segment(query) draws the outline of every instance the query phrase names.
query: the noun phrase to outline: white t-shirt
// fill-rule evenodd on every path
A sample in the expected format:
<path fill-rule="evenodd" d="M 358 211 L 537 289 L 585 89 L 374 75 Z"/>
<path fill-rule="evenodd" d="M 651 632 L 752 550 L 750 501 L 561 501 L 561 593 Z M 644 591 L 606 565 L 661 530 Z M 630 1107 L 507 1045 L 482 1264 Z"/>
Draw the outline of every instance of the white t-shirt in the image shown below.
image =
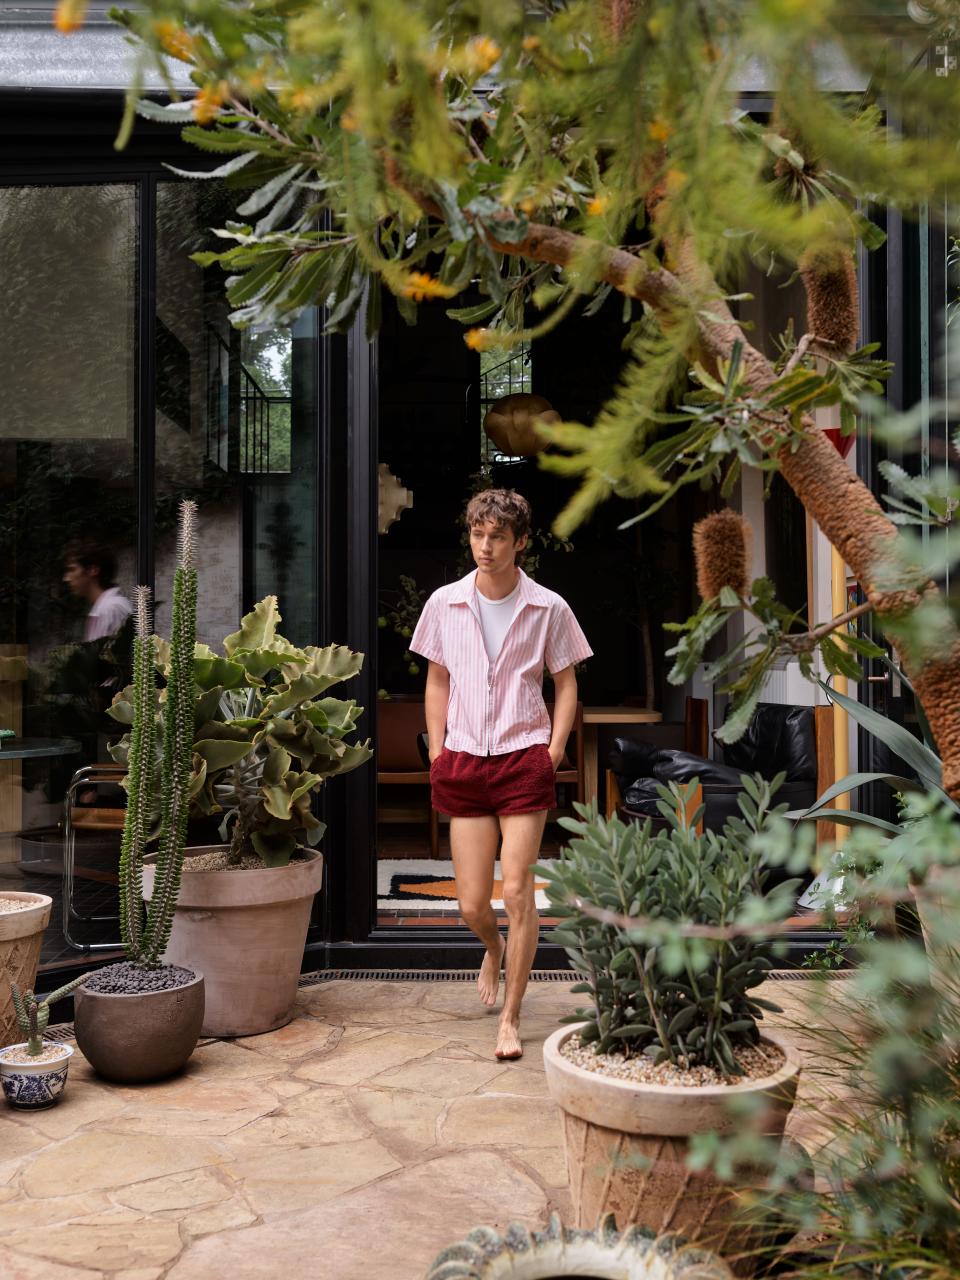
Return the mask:
<path fill-rule="evenodd" d="M 132 605 L 116 586 L 104 590 L 92 606 L 85 621 L 83 639 L 87 641 L 99 639 L 116 634 L 133 611 Z"/>
<path fill-rule="evenodd" d="M 476 592 L 485 649 L 490 663 L 495 664 L 505 637 L 515 613 L 519 595 L 519 578 L 517 584 L 508 596 L 496 600 L 488 599 L 478 589 Z"/>

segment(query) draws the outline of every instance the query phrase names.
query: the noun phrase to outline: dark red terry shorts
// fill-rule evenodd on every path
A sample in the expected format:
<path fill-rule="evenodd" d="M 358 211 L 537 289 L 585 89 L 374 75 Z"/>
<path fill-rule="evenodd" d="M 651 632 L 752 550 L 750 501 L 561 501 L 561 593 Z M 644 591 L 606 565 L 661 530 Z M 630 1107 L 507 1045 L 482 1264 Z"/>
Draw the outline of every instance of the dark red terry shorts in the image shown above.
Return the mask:
<path fill-rule="evenodd" d="M 445 748 L 433 763 L 430 771 L 433 808 L 449 816 L 468 817 L 530 813 L 552 808 L 555 804 L 555 770 L 546 744 L 538 744 L 503 754 L 483 757 Z"/>

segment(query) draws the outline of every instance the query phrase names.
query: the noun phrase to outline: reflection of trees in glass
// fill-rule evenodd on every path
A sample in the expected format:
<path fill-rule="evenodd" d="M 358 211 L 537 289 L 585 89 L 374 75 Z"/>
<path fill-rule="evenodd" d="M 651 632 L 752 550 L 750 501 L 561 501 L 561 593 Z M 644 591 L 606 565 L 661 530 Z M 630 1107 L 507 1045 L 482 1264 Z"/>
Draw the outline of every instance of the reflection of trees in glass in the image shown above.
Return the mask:
<path fill-rule="evenodd" d="M 289 471 L 291 467 L 292 336 L 288 327 L 261 330 L 246 330 L 242 332 L 241 353 L 242 362 L 269 400 L 270 447 L 267 471 Z"/>

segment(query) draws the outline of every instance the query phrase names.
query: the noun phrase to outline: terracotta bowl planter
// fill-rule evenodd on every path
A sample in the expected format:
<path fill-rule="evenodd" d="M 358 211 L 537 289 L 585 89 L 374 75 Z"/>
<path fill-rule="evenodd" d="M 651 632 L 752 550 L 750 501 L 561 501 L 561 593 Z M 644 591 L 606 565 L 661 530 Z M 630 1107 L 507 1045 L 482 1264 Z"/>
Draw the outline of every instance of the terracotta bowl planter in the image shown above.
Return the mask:
<path fill-rule="evenodd" d="M 322 883 L 323 856 L 312 850 L 301 850 L 306 859 L 280 868 L 183 872 L 170 942 L 164 957 L 168 962 L 204 972 L 206 984 L 206 1008 L 201 1034 L 218 1037 L 246 1036 L 270 1031 L 289 1023 L 293 1014 L 312 902 Z M 149 902 L 153 892 L 154 870 L 148 863 L 144 870 L 144 899 Z M 186 859 L 228 847 L 220 845 L 187 849 Z"/>
<path fill-rule="evenodd" d="M 12 981 L 22 990 L 34 989 L 44 931 L 50 919 L 52 899 L 44 894 L 16 891 L 5 891 L 0 896 L 21 901 L 29 901 L 31 905 L 25 910 L 0 913 L 0 1048 L 10 1045 L 19 1038 L 10 987 Z"/>
<path fill-rule="evenodd" d="M 67 1078 L 69 1062 L 75 1050 L 69 1045 L 56 1045 L 60 1055 L 55 1059 L 46 1061 L 8 1061 L 4 1056 L 12 1049 L 25 1048 L 25 1042 L 0 1050 L 0 1081 L 6 1101 L 14 1108 L 28 1110 L 42 1109 L 56 1104 L 61 1098 Z"/>
<path fill-rule="evenodd" d="M 577 1227 L 592 1228 L 608 1213 L 613 1213 L 621 1230 L 636 1223 L 659 1234 L 676 1233 L 721 1252 L 739 1274 L 751 1274 L 751 1265 L 733 1261 L 763 1243 L 749 1228 L 735 1222 L 737 1190 L 757 1185 L 759 1172 L 742 1168 L 733 1184 L 719 1180 L 711 1171 L 693 1173 L 685 1165 L 691 1136 L 710 1131 L 726 1134 L 751 1122 L 760 1132 L 780 1139 L 794 1101 L 801 1064 L 797 1050 L 777 1032 L 765 1031 L 764 1038 L 782 1048 L 787 1058 L 782 1068 L 771 1077 L 737 1085 L 689 1087 L 637 1083 L 583 1070 L 562 1055 L 559 1048 L 580 1028 L 572 1025 L 554 1032 L 544 1044 L 544 1064 L 549 1091 L 561 1110 L 566 1161 Z M 761 1101 L 749 1120 L 729 1108 L 730 1101 L 747 1094 Z"/>
<path fill-rule="evenodd" d="M 204 977 L 199 972 L 193 982 L 167 990 L 132 994 L 100 993 L 80 986 L 74 994 L 75 1032 L 78 1047 L 98 1074 L 111 1081 L 122 1083 L 143 1083 L 168 1077 L 181 1069 L 192 1054 L 200 1037 L 204 1006 Z"/>

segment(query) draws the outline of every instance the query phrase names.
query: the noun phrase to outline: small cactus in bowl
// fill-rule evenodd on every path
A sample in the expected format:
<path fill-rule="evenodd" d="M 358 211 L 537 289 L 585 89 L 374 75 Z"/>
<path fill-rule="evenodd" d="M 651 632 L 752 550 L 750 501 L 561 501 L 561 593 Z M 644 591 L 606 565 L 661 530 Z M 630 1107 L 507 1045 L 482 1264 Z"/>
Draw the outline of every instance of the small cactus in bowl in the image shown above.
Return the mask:
<path fill-rule="evenodd" d="M 68 1045 L 52 1043 L 44 1039 L 52 1004 L 69 994 L 84 981 L 86 975 L 82 975 L 41 999 L 31 989 L 23 993 L 15 983 L 10 984 L 17 1025 L 25 1038 L 23 1042 L 0 1049 L 0 1078 L 6 1100 L 15 1107 L 33 1109 L 50 1106 L 60 1099 L 66 1080 L 69 1062 L 74 1050 Z"/>

